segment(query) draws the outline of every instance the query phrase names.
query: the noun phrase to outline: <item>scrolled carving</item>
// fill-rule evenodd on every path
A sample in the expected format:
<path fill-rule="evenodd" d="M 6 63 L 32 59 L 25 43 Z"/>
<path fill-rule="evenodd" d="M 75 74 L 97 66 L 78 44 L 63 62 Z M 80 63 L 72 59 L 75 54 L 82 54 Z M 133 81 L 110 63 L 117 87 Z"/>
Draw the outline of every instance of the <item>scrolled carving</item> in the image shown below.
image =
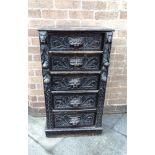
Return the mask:
<path fill-rule="evenodd" d="M 42 43 L 46 43 L 47 39 L 47 32 L 45 31 L 40 31 L 39 34 L 40 42 Z"/>

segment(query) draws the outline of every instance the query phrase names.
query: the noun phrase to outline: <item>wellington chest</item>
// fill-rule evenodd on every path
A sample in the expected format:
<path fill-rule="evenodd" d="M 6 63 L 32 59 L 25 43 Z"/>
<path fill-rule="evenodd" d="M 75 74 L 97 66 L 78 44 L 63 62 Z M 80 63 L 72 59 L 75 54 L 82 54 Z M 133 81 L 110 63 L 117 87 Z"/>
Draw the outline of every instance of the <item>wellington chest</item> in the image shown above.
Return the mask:
<path fill-rule="evenodd" d="M 99 27 L 80 27 L 54 28 L 48 27 L 46 28 L 39 29 L 40 49 L 41 56 L 42 70 L 44 89 L 46 112 L 46 127 L 45 132 L 47 136 L 56 133 L 56 134 L 64 132 L 73 132 L 78 131 L 83 132 L 92 131 L 102 131 L 102 118 L 105 95 L 108 72 L 109 63 L 112 40 L 113 30 Z"/>

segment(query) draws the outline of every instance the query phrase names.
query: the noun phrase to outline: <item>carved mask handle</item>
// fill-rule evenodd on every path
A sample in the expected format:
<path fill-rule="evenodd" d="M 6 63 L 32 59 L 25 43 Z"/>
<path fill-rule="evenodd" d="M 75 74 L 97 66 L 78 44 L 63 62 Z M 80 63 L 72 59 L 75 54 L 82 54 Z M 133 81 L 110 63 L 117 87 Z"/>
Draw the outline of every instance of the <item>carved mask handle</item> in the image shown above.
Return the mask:
<path fill-rule="evenodd" d="M 80 122 L 80 118 L 76 116 L 74 117 L 70 117 L 69 120 L 70 118 L 69 123 L 70 124 L 73 126 L 75 126 L 79 124 Z"/>
<path fill-rule="evenodd" d="M 72 98 L 74 99 L 70 100 L 70 105 L 73 107 L 79 107 L 81 105 L 81 101 L 80 98 Z"/>
<path fill-rule="evenodd" d="M 70 61 L 70 65 L 72 66 L 76 66 L 74 67 L 78 66 L 82 66 L 83 64 L 83 60 L 80 58 L 71 58 Z"/>
<path fill-rule="evenodd" d="M 75 48 L 78 48 L 83 45 L 83 38 L 79 37 L 73 38 L 69 37 L 68 39 L 69 41 L 69 45 Z"/>
<path fill-rule="evenodd" d="M 75 79 L 71 79 L 69 82 L 69 86 L 74 87 L 72 88 L 76 88 L 80 86 L 81 82 L 80 83 L 80 78 L 73 78 Z"/>

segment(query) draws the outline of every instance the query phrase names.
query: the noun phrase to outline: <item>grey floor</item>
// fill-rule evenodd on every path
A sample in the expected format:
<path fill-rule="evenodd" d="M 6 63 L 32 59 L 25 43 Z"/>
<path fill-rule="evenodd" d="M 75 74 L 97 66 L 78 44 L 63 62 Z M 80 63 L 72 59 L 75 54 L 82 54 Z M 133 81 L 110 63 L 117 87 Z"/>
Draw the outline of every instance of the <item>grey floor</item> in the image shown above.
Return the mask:
<path fill-rule="evenodd" d="M 28 141 L 29 155 L 126 155 L 127 153 L 127 147 L 126 149 L 127 141 L 127 115 L 125 114 L 107 114 L 103 115 L 103 133 L 99 135 L 93 134 L 75 134 L 77 135 L 71 134 L 67 135 L 55 136 L 51 138 L 46 138 L 44 131 L 45 122 L 45 118 L 43 117 L 35 117 L 29 116 L 29 127 L 28 134 L 29 138 Z"/>

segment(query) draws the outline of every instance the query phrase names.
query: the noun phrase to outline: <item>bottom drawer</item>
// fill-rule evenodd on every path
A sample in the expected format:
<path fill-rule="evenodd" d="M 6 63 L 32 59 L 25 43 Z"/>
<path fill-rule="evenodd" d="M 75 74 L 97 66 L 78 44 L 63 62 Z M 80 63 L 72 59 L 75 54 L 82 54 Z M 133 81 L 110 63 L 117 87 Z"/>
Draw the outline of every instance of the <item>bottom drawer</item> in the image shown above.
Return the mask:
<path fill-rule="evenodd" d="M 95 113 L 62 113 L 60 114 L 56 114 L 54 115 L 55 125 L 56 128 L 73 127 L 80 127 L 89 126 L 93 126 L 95 122 Z"/>

